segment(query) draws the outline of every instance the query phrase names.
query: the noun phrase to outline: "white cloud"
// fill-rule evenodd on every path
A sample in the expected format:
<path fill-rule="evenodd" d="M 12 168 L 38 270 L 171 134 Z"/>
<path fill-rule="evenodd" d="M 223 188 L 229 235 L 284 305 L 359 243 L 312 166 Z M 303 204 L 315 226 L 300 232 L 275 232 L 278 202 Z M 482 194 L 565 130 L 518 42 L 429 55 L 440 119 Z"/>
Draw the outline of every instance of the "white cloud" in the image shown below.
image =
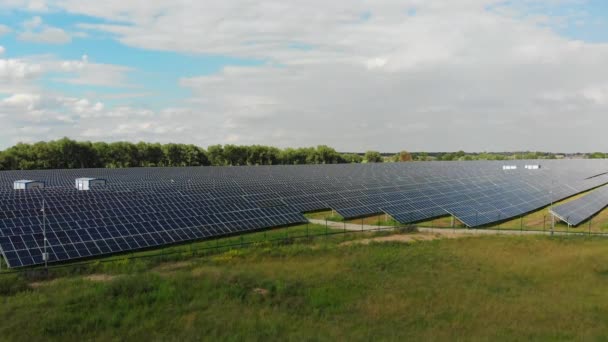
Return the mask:
<path fill-rule="evenodd" d="M 32 31 L 26 31 L 18 34 L 18 39 L 24 41 L 37 43 L 54 44 L 65 44 L 71 42 L 71 36 L 62 29 L 54 27 L 43 27 L 40 31 L 36 32 Z"/>
<path fill-rule="evenodd" d="M 31 111 L 36 109 L 40 103 L 41 99 L 40 95 L 34 94 L 14 94 L 2 100 L 2 104 L 8 107 L 18 108 L 19 109 L 23 109 Z"/>
<path fill-rule="evenodd" d="M 127 79 L 126 74 L 131 71 L 131 68 L 122 66 L 106 64 L 92 63 L 87 55 L 83 55 L 80 60 L 67 60 L 60 63 L 60 70 L 66 74 L 56 80 L 67 83 L 81 85 L 95 85 L 102 86 L 125 87 L 131 86 Z"/>
<path fill-rule="evenodd" d="M 40 16 L 35 16 L 30 19 L 23 22 L 23 27 L 28 30 L 32 30 L 37 28 L 41 26 L 42 24 L 42 20 Z"/>
<path fill-rule="evenodd" d="M 0 4 L 0 9 L 4 8 L 13 9 L 25 10 L 33 12 L 48 12 L 50 9 L 49 4 L 44 0 L 3 0 Z"/>
<path fill-rule="evenodd" d="M 40 64 L 30 63 L 26 61 L 18 59 L 0 59 L 0 80 L 4 81 L 19 80 L 24 80 L 33 78 L 38 76 L 41 74 L 42 68 Z"/>
<path fill-rule="evenodd" d="M 12 31 L 8 26 L 1 24 L 0 25 L 0 36 L 2 36 L 6 34 L 11 32 Z"/>
<path fill-rule="evenodd" d="M 45 12 L 49 10 L 49 8 L 45 0 L 32 0 L 28 2 L 27 6 L 28 10 L 36 12 Z"/>
<path fill-rule="evenodd" d="M 552 17 L 523 15 L 528 5 L 545 6 L 559 4 L 554 0 L 525 1 L 514 7 L 505 7 L 500 0 L 426 0 L 284 1 L 274 0 L 255 2 L 249 0 L 189 2 L 107 0 L 93 4 L 77 0 L 66 0 L 58 4 L 73 13 L 108 19 L 105 24 L 81 24 L 90 36 L 99 31 L 110 33 L 126 45 L 139 48 L 195 54 L 211 54 L 265 60 L 262 66 L 245 68 L 228 67 L 216 75 L 183 78 L 179 84 L 192 91 L 192 97 L 174 108 L 158 109 L 103 105 L 94 110 L 98 100 L 79 99 L 60 106 L 62 113 L 51 111 L 50 118 L 69 117 L 49 134 L 116 139 L 194 142 L 202 145 L 227 142 L 276 144 L 282 146 L 327 143 L 343 150 L 364 150 L 374 148 L 386 151 L 409 150 L 502 150 L 525 149 L 564 150 L 608 150 L 608 143 L 602 139 L 604 126 L 608 125 L 607 109 L 608 45 L 576 41 L 562 37 L 549 28 L 557 20 Z M 57 79 L 76 84 L 102 84 L 113 86 L 124 84 L 128 69 L 94 63 L 84 58 L 80 60 L 57 62 L 52 67 L 66 74 Z M 571 18 L 559 18 L 559 25 L 569 25 Z M 568 131 L 568 139 L 554 133 Z M 40 103 L 32 108 L 42 110 Z"/>
<path fill-rule="evenodd" d="M 20 40 L 29 42 L 51 44 L 65 44 L 71 42 L 72 38 L 67 32 L 60 28 L 50 26 L 43 24 L 41 17 L 37 16 L 23 22 L 24 31 L 19 33 L 16 37 Z"/>

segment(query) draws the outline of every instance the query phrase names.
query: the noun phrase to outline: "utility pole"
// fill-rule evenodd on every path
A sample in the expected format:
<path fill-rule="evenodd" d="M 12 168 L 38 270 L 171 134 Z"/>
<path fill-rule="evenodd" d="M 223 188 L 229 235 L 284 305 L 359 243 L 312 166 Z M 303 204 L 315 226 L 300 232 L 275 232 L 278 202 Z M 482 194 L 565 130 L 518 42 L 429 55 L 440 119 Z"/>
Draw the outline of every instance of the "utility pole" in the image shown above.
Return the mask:
<path fill-rule="evenodd" d="M 44 266 L 47 273 L 48 275 L 48 258 L 47 247 L 46 226 L 46 217 L 45 204 L 45 200 L 43 196 L 42 203 L 42 208 L 41 210 L 43 214 L 42 222 L 43 226 L 43 252 L 42 257 L 44 262 Z"/>
<path fill-rule="evenodd" d="M 555 221 L 555 215 L 554 215 L 552 210 L 553 208 L 553 194 L 554 180 L 553 178 L 551 182 L 550 197 L 551 202 L 550 206 L 551 222 L 551 235 L 554 235 Z"/>

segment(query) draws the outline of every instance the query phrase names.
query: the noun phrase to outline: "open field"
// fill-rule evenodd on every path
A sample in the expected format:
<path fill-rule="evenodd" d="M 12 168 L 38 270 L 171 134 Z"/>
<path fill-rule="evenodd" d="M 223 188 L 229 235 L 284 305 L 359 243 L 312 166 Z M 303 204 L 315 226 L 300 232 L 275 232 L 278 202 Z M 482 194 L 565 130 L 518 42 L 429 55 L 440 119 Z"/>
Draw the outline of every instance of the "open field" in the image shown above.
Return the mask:
<path fill-rule="evenodd" d="M 560 339 L 608 339 L 608 325 L 605 318 L 608 313 L 608 246 L 605 239 L 582 237 L 486 236 L 454 239 L 387 238 L 391 233 L 357 233 L 299 240 L 273 247 L 263 244 L 204 257 L 177 255 L 164 259 L 140 259 L 85 266 L 67 271 L 57 270 L 51 281 L 29 280 L 17 275 L 3 275 L 0 279 L 3 304 L 0 308 L 0 335 L 7 340 L 83 340 L 97 339 L 156 340 L 345 340 L 396 339 L 428 340 L 480 339 L 485 340 Z M 305 227 L 292 228 L 292 233 L 304 233 Z M 361 238 L 365 243 L 353 243 Z"/>

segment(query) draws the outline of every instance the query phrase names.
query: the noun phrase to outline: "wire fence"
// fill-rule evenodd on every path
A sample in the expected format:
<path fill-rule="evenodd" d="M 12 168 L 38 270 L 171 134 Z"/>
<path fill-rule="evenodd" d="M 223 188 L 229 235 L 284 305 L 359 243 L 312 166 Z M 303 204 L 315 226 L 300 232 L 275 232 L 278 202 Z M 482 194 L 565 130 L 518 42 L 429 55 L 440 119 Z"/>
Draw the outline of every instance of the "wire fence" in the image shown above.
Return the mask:
<path fill-rule="evenodd" d="M 310 224 L 272 228 L 240 235 L 226 236 L 205 240 L 195 240 L 187 243 L 165 246 L 147 250 L 143 249 L 130 251 L 112 256 L 89 258 L 81 261 L 57 263 L 50 263 L 46 269 L 43 265 L 33 267 L 14 269 L 8 269 L 3 260 L 0 275 L 32 273 L 30 275 L 34 277 L 43 272 L 71 268 L 76 269 L 94 265 L 123 262 L 128 260 L 149 259 L 156 259 L 161 262 L 170 261 L 176 257 L 200 257 L 216 255 L 232 250 L 256 246 L 272 246 L 287 245 L 299 240 L 334 237 L 341 235 L 345 237 L 351 234 L 368 232 L 391 231 L 397 228 L 410 229 L 412 225 L 405 225 L 397 227 L 385 227 L 381 226 L 371 229 L 360 230 L 336 229 L 327 222 L 324 226 Z"/>
<path fill-rule="evenodd" d="M 481 228 L 468 228 L 454 219 L 444 217 L 415 224 L 401 224 L 395 221 L 378 221 L 376 226 L 366 218 L 340 222 L 325 220 L 323 224 L 310 224 L 272 228 L 240 235 L 224 236 L 209 240 L 198 240 L 183 244 L 166 246 L 145 250 L 136 250 L 112 256 L 92 258 L 74 262 L 51 264 L 47 267 L 39 266 L 21 269 L 7 269 L 3 259 L 0 275 L 17 274 L 27 274 L 34 277 L 42 273 L 48 275 L 48 271 L 58 270 L 81 269 L 96 265 L 112 263 L 119 263 L 131 260 L 154 260 L 159 262 L 170 261 L 186 257 L 201 257 L 217 255 L 232 250 L 246 248 L 254 246 L 275 246 L 291 244 L 298 240 L 307 240 L 340 236 L 345 239 L 351 234 L 369 233 L 389 231 L 411 232 L 419 228 L 439 233 L 446 231 L 474 233 L 498 233 L 514 234 L 518 232 L 545 234 L 603 236 L 608 237 L 608 230 L 600 231 L 592 229 L 597 227 L 592 219 L 583 225 L 576 227 L 570 227 L 562 223 L 557 223 L 552 226 L 546 214 L 542 217 L 532 219 L 524 217 Z M 529 222 L 543 222 L 538 226 L 529 226 Z"/>

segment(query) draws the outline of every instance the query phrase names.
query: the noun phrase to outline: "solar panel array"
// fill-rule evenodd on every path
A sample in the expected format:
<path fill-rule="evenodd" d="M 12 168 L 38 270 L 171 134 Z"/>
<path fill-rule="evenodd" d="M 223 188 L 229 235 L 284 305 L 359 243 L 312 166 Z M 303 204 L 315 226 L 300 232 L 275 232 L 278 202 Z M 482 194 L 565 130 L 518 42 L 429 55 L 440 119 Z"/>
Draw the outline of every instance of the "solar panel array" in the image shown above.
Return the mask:
<path fill-rule="evenodd" d="M 608 205 L 608 187 L 602 187 L 582 197 L 552 208 L 552 213 L 570 225 L 576 226 L 582 223 L 603 209 Z"/>
<path fill-rule="evenodd" d="M 216 237 L 305 222 L 302 212 L 327 209 L 333 209 L 347 219 L 385 212 L 401 223 L 409 223 L 452 214 L 469 227 L 478 227 L 524 214 L 580 192 L 608 183 L 608 162 L 602 160 L 558 161 L 535 161 L 543 167 L 538 170 L 525 169 L 526 161 L 507 162 L 518 169 L 503 170 L 504 162 L 426 162 L 377 164 L 172 168 L 104 169 L 0 172 L 0 249 L 10 268 L 43 264 L 42 252 L 44 248 L 42 202 L 44 198 L 49 262 L 59 262 Z M 89 191 L 76 191 L 73 180 L 80 177 L 104 178 L 108 185 Z M 16 191 L 12 189 L 13 180 L 30 179 L 44 181 L 47 187 L 43 190 Z"/>

